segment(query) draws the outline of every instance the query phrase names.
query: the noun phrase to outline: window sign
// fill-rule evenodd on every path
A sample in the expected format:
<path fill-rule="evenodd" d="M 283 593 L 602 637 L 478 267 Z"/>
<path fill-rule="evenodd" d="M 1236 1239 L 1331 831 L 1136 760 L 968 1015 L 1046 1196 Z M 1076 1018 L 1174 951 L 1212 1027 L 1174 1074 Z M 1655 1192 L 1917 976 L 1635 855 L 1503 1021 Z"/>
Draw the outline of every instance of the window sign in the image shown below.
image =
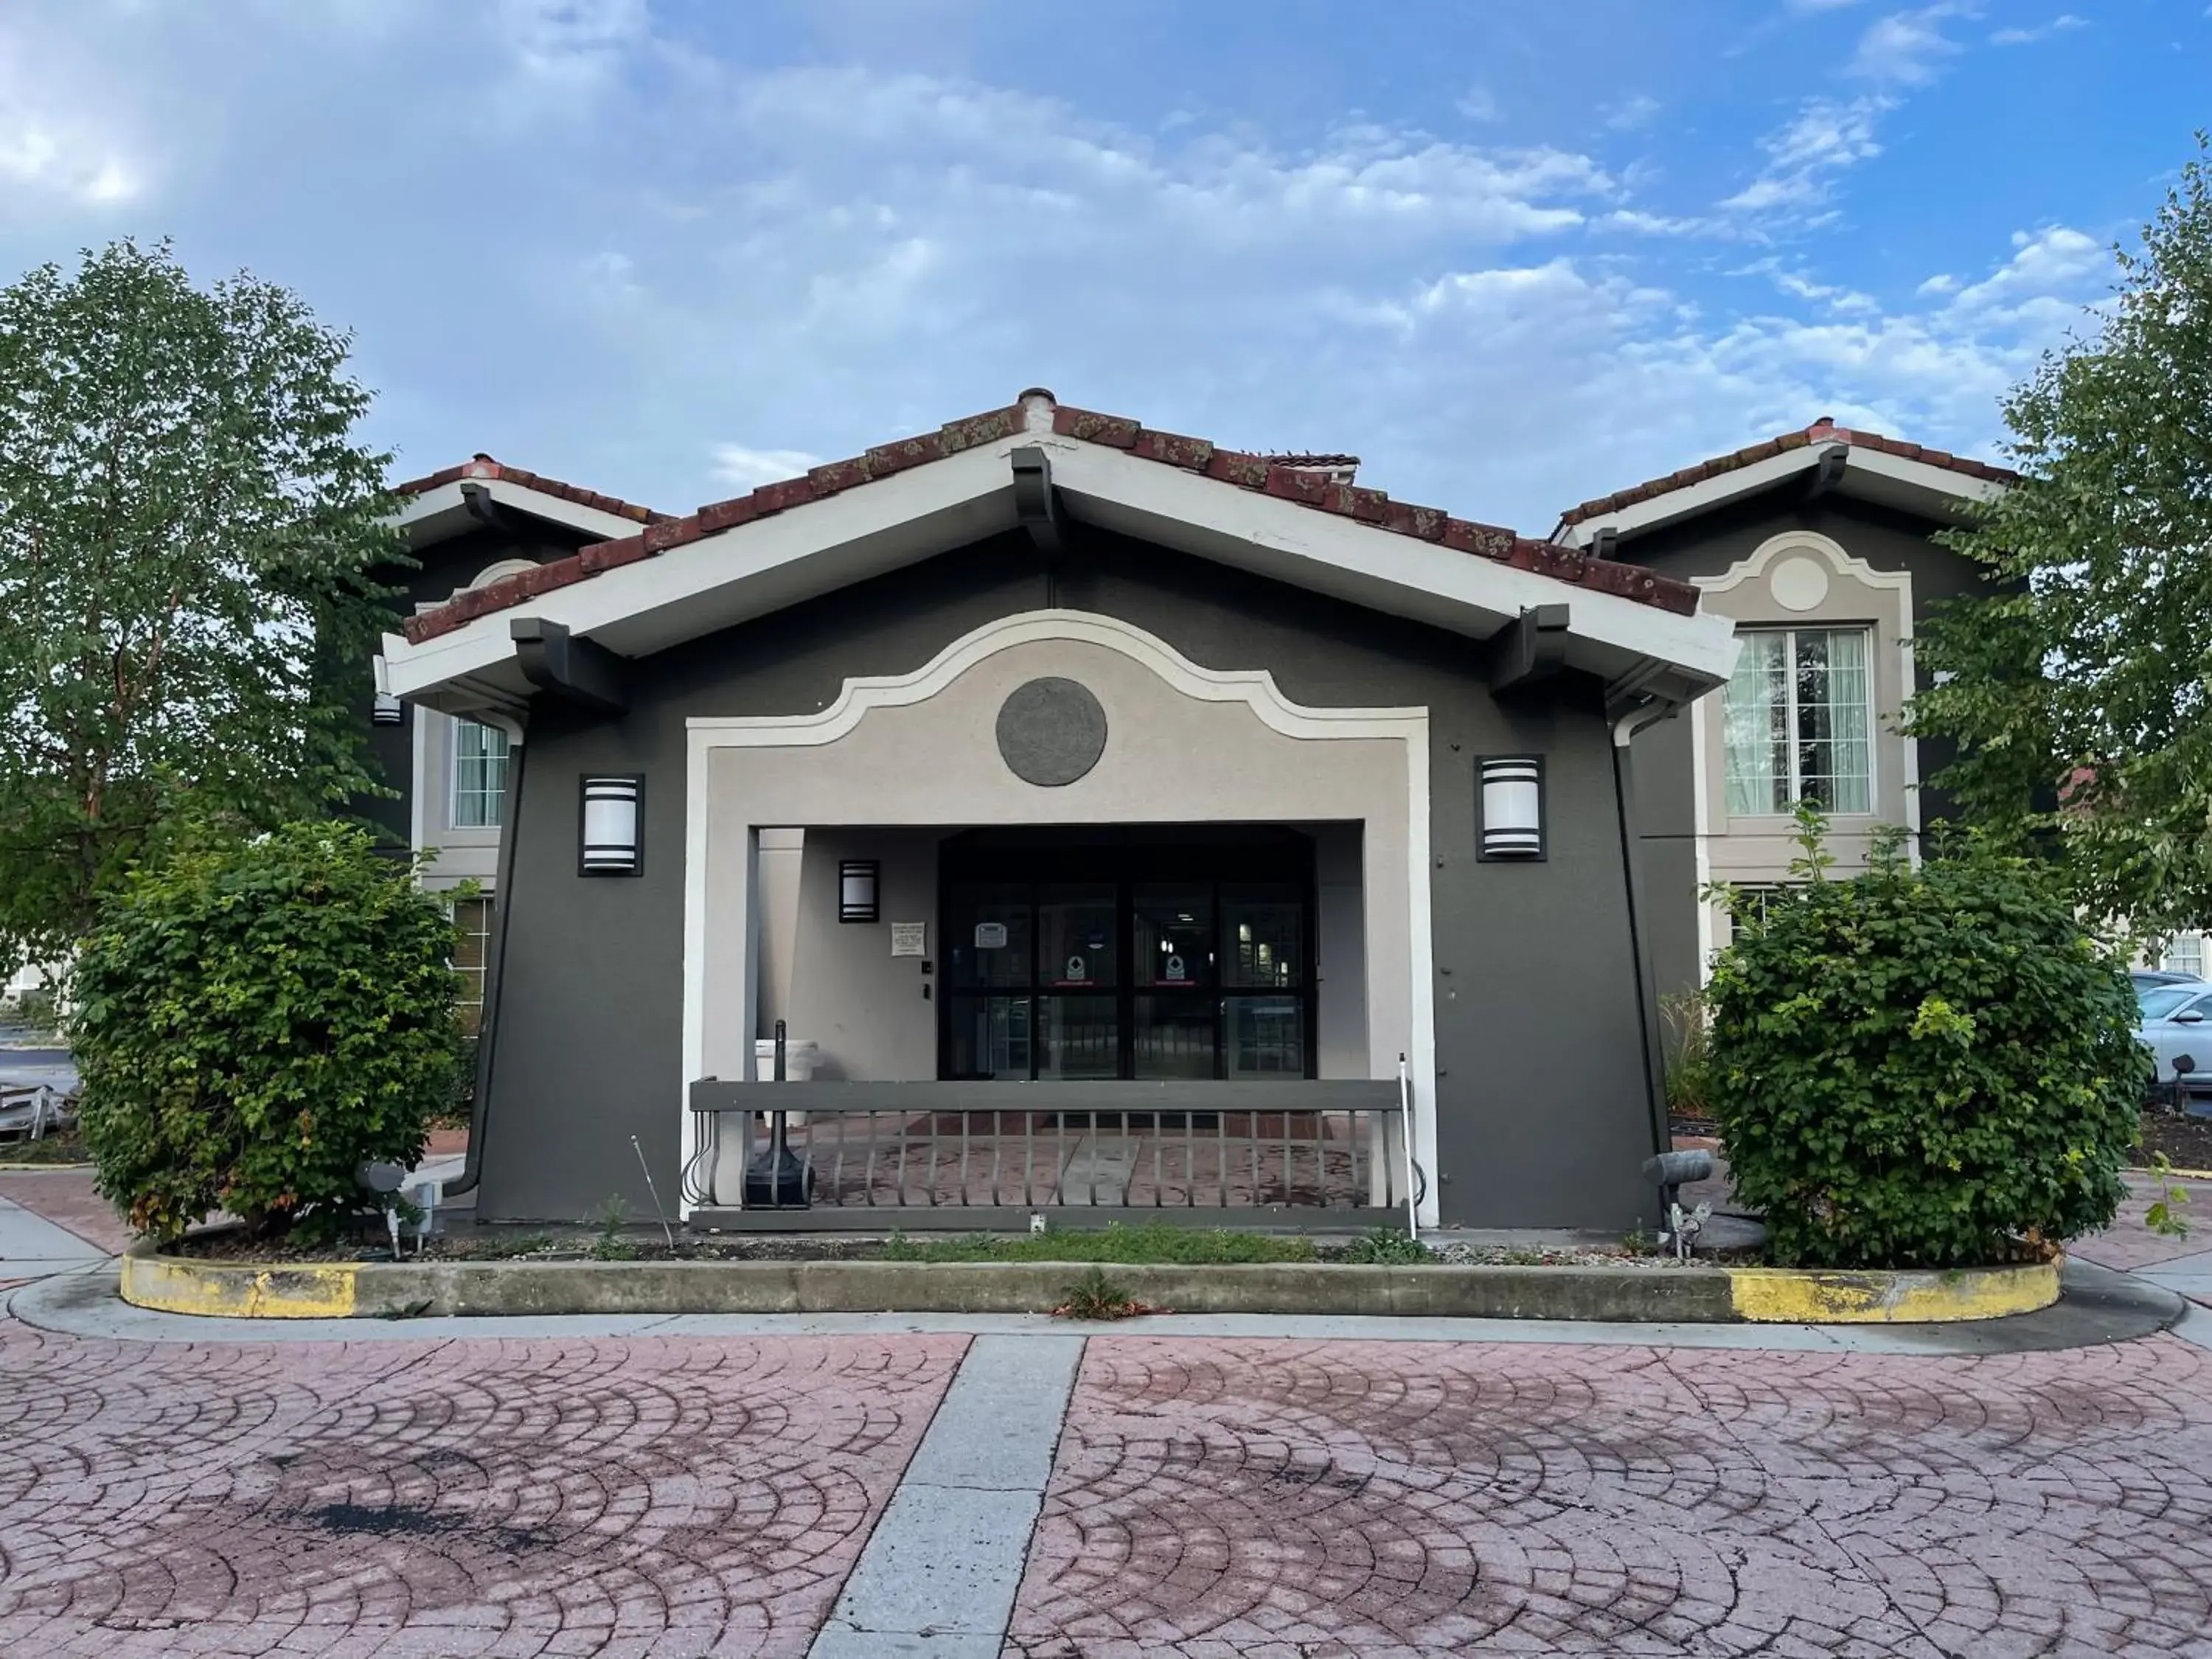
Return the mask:
<path fill-rule="evenodd" d="M 998 950 L 1006 948 L 1007 941 L 1007 927 L 1003 921 L 984 921 L 975 924 L 974 937 L 975 947 L 979 950 Z"/>
<path fill-rule="evenodd" d="M 1182 981 L 1188 978 L 1184 957 L 1179 954 L 1170 954 L 1164 965 L 1164 980 L 1171 982 Z"/>
<path fill-rule="evenodd" d="M 1088 965 L 1086 959 L 1083 955 L 1071 955 L 1065 960 L 1063 984 L 1089 984 Z"/>

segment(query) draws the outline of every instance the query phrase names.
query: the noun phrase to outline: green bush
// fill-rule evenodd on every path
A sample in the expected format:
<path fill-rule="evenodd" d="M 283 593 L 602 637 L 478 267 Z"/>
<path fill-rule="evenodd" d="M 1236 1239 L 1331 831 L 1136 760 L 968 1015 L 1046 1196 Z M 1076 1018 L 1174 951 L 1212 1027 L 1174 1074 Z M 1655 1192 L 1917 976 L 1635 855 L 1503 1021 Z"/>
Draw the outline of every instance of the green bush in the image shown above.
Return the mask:
<path fill-rule="evenodd" d="M 84 1081 L 82 1125 L 101 1188 L 142 1231 L 168 1239 L 219 1209 L 231 1212 L 264 1237 L 296 1229 L 326 1237 L 363 1206 L 356 1168 L 368 1159 L 413 1164 L 423 1152 L 430 1115 L 451 1105 L 459 1081 L 454 928 L 440 902 L 415 887 L 407 867 L 377 854 L 367 833 L 332 823 L 299 823 L 246 842 L 198 848 L 136 874 L 104 910 L 76 964 L 70 1036 Z"/>
<path fill-rule="evenodd" d="M 1778 1261 L 1814 1267 L 1949 1267 L 2002 1261 L 2108 1224 L 2124 1192 L 2118 1171 L 2136 1139 L 2148 1061 L 2133 1037 L 2136 1008 L 2125 969 L 2095 944 L 2033 866 L 1967 840 L 1942 847 L 1917 872 L 1900 858 L 1894 834 L 1881 837 L 1869 873 L 1851 880 L 1827 879 L 1819 814 L 1802 811 L 1797 886 L 1757 906 L 1741 895 L 1733 901 L 1735 939 L 1718 957 L 1708 992 L 1710 1096 L 1740 1199 L 1765 1212 Z"/>

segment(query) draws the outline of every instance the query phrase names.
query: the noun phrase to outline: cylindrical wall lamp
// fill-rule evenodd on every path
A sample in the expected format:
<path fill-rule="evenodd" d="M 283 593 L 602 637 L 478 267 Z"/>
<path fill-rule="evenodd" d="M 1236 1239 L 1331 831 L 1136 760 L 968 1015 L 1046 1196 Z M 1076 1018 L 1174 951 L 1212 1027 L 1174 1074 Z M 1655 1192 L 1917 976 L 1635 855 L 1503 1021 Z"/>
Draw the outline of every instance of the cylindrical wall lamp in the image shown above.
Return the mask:
<path fill-rule="evenodd" d="M 870 860 L 847 860 L 839 863 L 839 919 L 842 923 L 875 923 L 879 920 L 879 861 Z"/>
<path fill-rule="evenodd" d="M 404 722 L 404 705 L 401 698 L 392 694 L 380 692 L 375 695 L 373 714 L 373 723 L 380 726 L 396 726 Z"/>
<path fill-rule="evenodd" d="M 1543 759 L 1539 756 L 1484 757 L 1478 762 L 1480 801 L 1480 855 L 1481 860 L 1542 860 L 1547 856 L 1544 827 Z"/>
<path fill-rule="evenodd" d="M 581 793 L 579 874 L 586 876 L 635 876 L 642 873 L 642 774 L 587 776 L 581 778 Z"/>

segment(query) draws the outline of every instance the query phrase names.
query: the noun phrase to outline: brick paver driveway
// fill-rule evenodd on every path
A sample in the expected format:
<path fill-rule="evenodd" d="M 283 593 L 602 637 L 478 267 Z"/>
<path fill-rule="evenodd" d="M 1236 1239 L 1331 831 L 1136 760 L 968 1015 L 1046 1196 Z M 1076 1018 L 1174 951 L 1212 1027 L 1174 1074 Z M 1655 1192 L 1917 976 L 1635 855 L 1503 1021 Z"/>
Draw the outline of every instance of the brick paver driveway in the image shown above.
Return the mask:
<path fill-rule="evenodd" d="M 0 1654 L 10 1659 L 49 1656 L 424 1656 L 803 1654 L 917 1443 L 965 1347 L 965 1338 L 536 1340 L 208 1346 L 82 1341 L 0 1320 Z"/>
<path fill-rule="evenodd" d="M 1028 1656 L 1264 1655 L 1280 1659 L 1378 1659 L 1414 1654 L 1942 1656 L 2212 1654 L 2212 1354 L 2164 1335 L 2122 1346 L 1979 1359 L 1612 1348 L 1094 1340 L 1090 1345 L 1012 1626 L 1014 1650 Z"/>

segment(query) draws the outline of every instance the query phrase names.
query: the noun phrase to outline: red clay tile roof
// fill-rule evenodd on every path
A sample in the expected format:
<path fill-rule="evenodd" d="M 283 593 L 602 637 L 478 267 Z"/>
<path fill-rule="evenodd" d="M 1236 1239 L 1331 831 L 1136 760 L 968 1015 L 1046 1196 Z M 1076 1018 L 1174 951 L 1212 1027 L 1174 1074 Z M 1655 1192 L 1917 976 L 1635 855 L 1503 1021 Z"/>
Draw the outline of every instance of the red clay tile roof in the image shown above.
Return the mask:
<path fill-rule="evenodd" d="M 1975 459 L 1871 433 L 1838 427 L 1824 416 L 1806 429 L 1785 434 L 1583 503 L 1561 514 L 1561 522 L 1568 526 L 1619 510 L 1795 449 L 1837 442 L 1914 459 L 1981 480 L 1999 483 L 2016 482 L 2018 473 Z"/>
<path fill-rule="evenodd" d="M 463 479 L 497 479 L 648 526 L 669 521 L 672 516 L 527 471 L 498 463 L 491 457 L 479 452 L 469 462 L 395 485 L 397 494 L 416 495 Z"/>
<path fill-rule="evenodd" d="M 1054 404 L 1053 427 L 1061 435 L 1123 450 L 1130 454 L 1481 557 L 1683 615 L 1695 613 L 1698 595 L 1691 585 L 1632 564 L 1592 560 L 1548 542 L 1520 537 L 1511 530 L 1449 516 L 1441 509 L 1394 501 L 1383 492 L 1334 481 L 1324 473 L 1255 454 L 1221 449 L 1207 440 L 1146 429 L 1134 420 Z M 416 643 L 451 632 L 471 621 L 611 569 L 982 444 L 1020 434 L 1026 429 L 1025 410 L 1018 404 L 948 423 L 937 431 L 871 448 L 860 456 L 819 465 L 801 476 L 702 507 L 687 517 L 656 520 L 638 535 L 591 544 L 572 556 L 459 594 L 447 605 L 405 618 L 406 638 Z"/>

